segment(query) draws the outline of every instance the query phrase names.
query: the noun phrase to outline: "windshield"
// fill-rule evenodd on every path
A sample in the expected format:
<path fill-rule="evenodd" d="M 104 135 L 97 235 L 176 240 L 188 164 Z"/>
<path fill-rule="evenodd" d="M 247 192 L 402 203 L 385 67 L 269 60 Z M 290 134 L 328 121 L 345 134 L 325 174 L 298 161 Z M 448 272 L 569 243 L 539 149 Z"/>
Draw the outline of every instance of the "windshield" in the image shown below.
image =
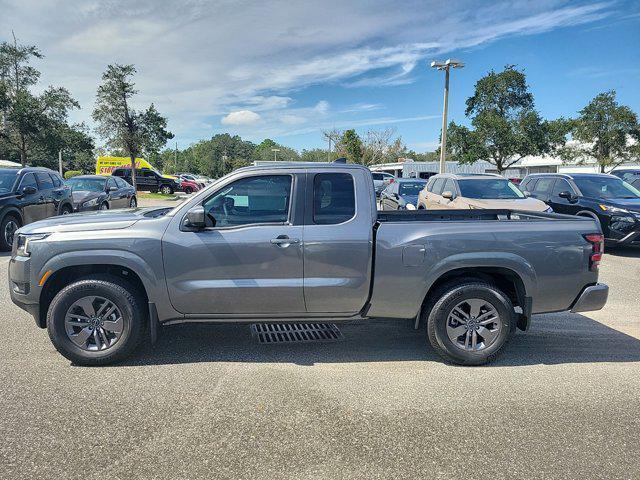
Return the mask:
<path fill-rule="evenodd" d="M 106 179 L 79 178 L 71 178 L 65 182 L 71 187 L 73 191 L 90 191 L 95 192 L 104 191 L 105 187 Z"/>
<path fill-rule="evenodd" d="M 620 198 L 618 199 L 640 198 L 640 191 L 622 180 L 618 178 L 610 177 L 574 177 L 574 181 L 584 196 L 598 198 Z"/>
<path fill-rule="evenodd" d="M 401 182 L 399 185 L 399 194 L 402 196 L 418 196 L 419 192 L 425 187 L 426 182 Z"/>
<path fill-rule="evenodd" d="M 5 193 L 13 191 L 14 186 L 17 176 L 17 171 L 0 171 L 0 193 Z"/>
<path fill-rule="evenodd" d="M 471 179 L 469 180 L 460 180 L 459 185 L 462 197 L 478 199 L 521 199 L 526 196 L 513 184 L 510 181 L 501 179 L 493 179 L 489 180 L 485 179 L 479 180 Z"/>

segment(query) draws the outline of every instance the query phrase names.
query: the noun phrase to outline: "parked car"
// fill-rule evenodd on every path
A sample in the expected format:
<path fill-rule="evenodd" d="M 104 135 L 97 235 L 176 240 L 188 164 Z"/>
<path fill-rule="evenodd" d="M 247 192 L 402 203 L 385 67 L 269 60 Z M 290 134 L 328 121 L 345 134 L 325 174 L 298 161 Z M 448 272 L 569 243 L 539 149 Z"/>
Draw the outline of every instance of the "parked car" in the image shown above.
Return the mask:
<path fill-rule="evenodd" d="M 640 190 L 640 169 L 616 169 L 611 172 L 611 174 L 617 176 L 627 183 Z"/>
<path fill-rule="evenodd" d="M 419 192 L 426 186 L 427 181 L 422 179 L 400 178 L 387 186 L 382 192 L 380 196 L 381 210 L 394 210 L 413 209 L 417 208 L 418 198 Z"/>
<path fill-rule="evenodd" d="M 549 204 L 555 212 L 565 214 L 583 216 L 595 219 L 601 227 L 608 244 L 613 245 L 640 245 L 640 191 L 616 176 L 605 174 L 596 174 L 577 173 L 573 174 L 533 174 L 526 177 L 521 184 L 521 188 L 529 192 L 532 196 Z"/>
<path fill-rule="evenodd" d="M 390 183 L 395 180 L 396 177 L 388 173 L 382 172 L 372 172 L 373 181 L 374 185 L 375 192 L 377 197 L 379 197 L 381 193 L 386 187 Z"/>
<path fill-rule="evenodd" d="M 165 194 L 172 194 L 176 191 L 180 190 L 181 186 L 180 182 L 173 178 L 165 176 L 152 169 L 143 168 L 135 170 L 137 189 L 142 191 L 159 192 Z M 132 184 L 131 171 L 131 167 L 120 167 L 113 170 L 112 176 L 119 177 Z"/>
<path fill-rule="evenodd" d="M 504 177 L 494 174 L 439 174 L 432 177 L 419 195 L 418 204 L 418 209 L 508 209 L 543 212 L 551 212 L 549 206 L 537 199 L 529 198 L 516 186 Z"/>
<path fill-rule="evenodd" d="M 20 168 L 0 168 L 0 250 L 10 250 L 13 244 L 15 232 L 23 225 L 52 216 L 72 213 L 73 209 L 71 197 L 71 189 L 65 185 L 61 176 L 56 172 L 45 168 L 33 167 Z"/>
<path fill-rule="evenodd" d="M 427 336 L 433 348 L 447 359 L 460 364 L 483 364 L 499 352 L 515 328 L 528 329 L 532 314 L 568 310 L 576 312 L 601 309 L 607 300 L 608 286 L 598 283 L 598 266 L 602 253 L 602 236 L 595 219 L 529 212 L 452 210 L 446 214 L 423 211 L 377 211 L 371 171 L 359 165 L 313 164 L 244 167 L 220 179 L 214 188 L 204 189 L 174 208 L 108 211 L 37 222 L 18 231 L 17 246 L 9 263 L 10 294 L 16 304 L 33 315 L 38 326 L 46 328 L 57 351 L 78 365 L 109 364 L 127 357 L 144 337 L 153 342 L 159 326 L 178 323 L 279 321 L 316 322 L 364 321 L 376 317 L 410 319 L 427 323 Z"/>
<path fill-rule="evenodd" d="M 186 193 L 186 194 L 190 194 L 195 192 L 204 187 L 200 185 L 200 184 L 193 180 L 190 180 L 185 177 L 180 177 L 181 181 L 180 186 L 180 190 Z"/>
<path fill-rule="evenodd" d="M 137 201 L 134 188 L 128 183 L 120 177 L 107 177 L 100 175 L 82 175 L 66 180 L 66 184 L 71 188 L 74 207 L 74 211 L 78 212 L 96 210 L 104 210 L 118 208 L 137 207 Z"/>
<path fill-rule="evenodd" d="M 176 175 L 179 176 L 184 182 L 185 180 L 189 182 L 196 183 L 198 187 L 198 189 L 202 189 L 206 186 L 206 182 L 204 178 L 199 177 L 193 174 L 185 173 L 180 173 Z M 185 192 L 187 193 L 191 193 L 197 190 L 192 190 L 192 192 Z"/>

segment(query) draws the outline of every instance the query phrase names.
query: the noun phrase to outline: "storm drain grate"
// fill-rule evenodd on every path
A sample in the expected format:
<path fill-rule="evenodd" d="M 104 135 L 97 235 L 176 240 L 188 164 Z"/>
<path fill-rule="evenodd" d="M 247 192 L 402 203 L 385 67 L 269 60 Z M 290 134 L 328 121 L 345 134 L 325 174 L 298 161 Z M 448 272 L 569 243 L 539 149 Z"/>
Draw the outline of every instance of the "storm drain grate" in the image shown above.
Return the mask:
<path fill-rule="evenodd" d="M 251 324 L 251 331 L 253 336 L 257 338 L 259 343 L 265 344 L 282 343 L 323 342 L 337 341 L 343 338 L 342 334 L 335 324 L 327 323 L 283 323 L 279 324 L 267 323 Z"/>

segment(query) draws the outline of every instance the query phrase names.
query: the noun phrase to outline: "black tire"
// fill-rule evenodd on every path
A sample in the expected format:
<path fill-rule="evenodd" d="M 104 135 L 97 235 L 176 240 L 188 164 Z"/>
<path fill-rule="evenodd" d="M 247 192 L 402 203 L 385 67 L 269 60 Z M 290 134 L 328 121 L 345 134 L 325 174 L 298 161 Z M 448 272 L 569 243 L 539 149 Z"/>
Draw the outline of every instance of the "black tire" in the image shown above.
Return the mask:
<path fill-rule="evenodd" d="M 132 208 L 136 208 L 137 206 L 137 200 L 135 196 L 132 196 L 131 200 L 130 198 L 129 207 Z"/>
<path fill-rule="evenodd" d="M 492 361 L 508 340 L 515 329 L 516 319 L 513 305 L 509 298 L 500 290 L 493 285 L 482 281 L 469 281 L 464 283 L 446 287 L 434 294 L 435 302 L 429 312 L 427 303 L 425 310 L 428 314 L 427 322 L 427 333 L 429 342 L 436 352 L 446 360 L 456 364 L 465 365 L 481 365 Z M 455 306 L 467 299 L 480 299 L 491 305 L 498 313 L 500 324 L 497 336 L 493 342 L 484 348 L 475 351 L 462 349 L 454 344 L 447 334 L 447 324 L 450 314 Z"/>
<path fill-rule="evenodd" d="M 184 190 L 185 193 L 191 195 L 189 194 L 193 193 L 193 189 L 190 187 L 186 187 Z"/>
<path fill-rule="evenodd" d="M 106 202 L 104 202 L 100 205 L 99 209 L 102 210 L 108 210 L 109 208 L 109 204 Z"/>
<path fill-rule="evenodd" d="M 169 185 L 162 185 L 160 188 L 160 193 L 167 195 L 171 194 L 175 193 L 174 192 L 173 188 Z"/>
<path fill-rule="evenodd" d="M 63 205 L 60 211 L 61 216 L 62 215 L 65 215 L 73 213 L 73 208 L 69 205 Z"/>
<path fill-rule="evenodd" d="M 11 213 L 7 213 L 4 217 L 0 223 L 0 250 L 4 251 L 8 251 L 12 249 L 15 231 L 22 226 L 22 222 L 17 215 Z"/>
<path fill-rule="evenodd" d="M 75 364 L 89 366 L 107 365 L 123 360 L 133 352 L 142 338 L 147 318 L 139 292 L 127 282 L 121 278 L 109 275 L 92 275 L 77 281 L 62 289 L 53 299 L 48 309 L 46 322 L 49 335 L 53 344 L 60 354 Z M 65 316 L 70 307 L 78 300 L 87 296 L 97 296 L 105 298 L 117 306 L 124 321 L 121 335 L 113 345 L 101 351 L 92 351 L 81 348 L 71 340 L 65 329 Z"/>

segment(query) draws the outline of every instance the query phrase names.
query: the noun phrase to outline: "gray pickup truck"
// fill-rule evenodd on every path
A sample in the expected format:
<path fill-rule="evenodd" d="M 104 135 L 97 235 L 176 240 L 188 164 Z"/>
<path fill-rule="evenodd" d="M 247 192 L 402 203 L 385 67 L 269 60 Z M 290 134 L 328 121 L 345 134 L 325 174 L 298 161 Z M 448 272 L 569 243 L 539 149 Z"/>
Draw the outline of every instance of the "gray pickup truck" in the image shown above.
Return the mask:
<path fill-rule="evenodd" d="M 516 328 L 527 330 L 532 314 L 570 310 L 576 312 L 601 309 L 607 300 L 608 286 L 598 283 L 598 265 L 603 249 L 600 227 L 591 219 L 553 214 L 494 210 L 377 212 L 371 171 L 361 166 L 338 164 L 291 164 L 242 168 L 221 179 L 174 208 L 136 209 L 70 215 L 29 224 L 18 231 L 8 271 L 12 301 L 33 315 L 38 326 L 46 329 L 59 353 L 77 364 L 94 365 L 113 363 L 128 356 L 143 339 L 153 342 L 161 325 L 191 322 L 340 322 L 378 317 L 409 319 L 426 323 L 427 337 L 433 348 L 451 362 L 470 365 L 483 364 L 497 354 Z"/>

